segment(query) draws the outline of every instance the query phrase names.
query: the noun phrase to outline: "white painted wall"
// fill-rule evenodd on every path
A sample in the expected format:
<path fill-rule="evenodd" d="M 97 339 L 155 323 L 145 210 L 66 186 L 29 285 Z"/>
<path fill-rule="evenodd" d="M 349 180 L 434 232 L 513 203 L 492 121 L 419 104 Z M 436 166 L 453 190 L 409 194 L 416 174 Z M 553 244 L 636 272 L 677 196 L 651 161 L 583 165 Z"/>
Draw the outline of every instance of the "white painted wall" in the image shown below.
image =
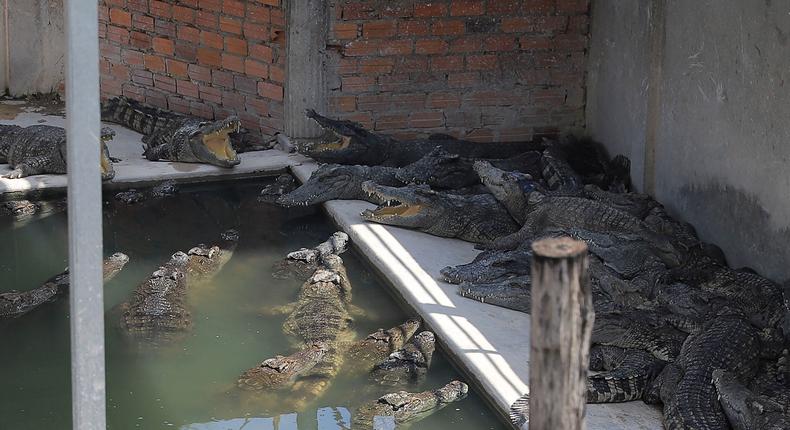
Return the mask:
<path fill-rule="evenodd" d="M 5 0 L 3 7 L 8 21 L 0 29 L 7 38 L 1 36 L 0 64 L 7 62 L 9 66 L 1 68 L 8 71 L 8 76 L 0 80 L 11 95 L 16 96 L 40 92 L 45 93 L 56 91 L 63 80 L 65 55 L 63 5 L 63 0 Z M 6 45 L 9 56 L 5 59 Z M 0 79 L 6 73 L 0 71 Z"/>

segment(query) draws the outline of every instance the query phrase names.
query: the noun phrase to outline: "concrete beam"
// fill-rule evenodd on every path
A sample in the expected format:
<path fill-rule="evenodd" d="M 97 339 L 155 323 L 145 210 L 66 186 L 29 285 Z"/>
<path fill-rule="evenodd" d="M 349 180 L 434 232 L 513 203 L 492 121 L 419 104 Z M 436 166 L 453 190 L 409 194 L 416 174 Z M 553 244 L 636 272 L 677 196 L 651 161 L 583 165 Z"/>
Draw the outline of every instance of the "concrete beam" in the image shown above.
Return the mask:
<path fill-rule="evenodd" d="M 285 88 L 285 132 L 288 137 L 296 139 L 310 139 L 320 137 L 323 132 L 313 121 L 304 116 L 305 109 L 314 109 L 321 113 L 326 113 L 328 94 L 325 76 L 325 50 L 328 27 L 328 9 L 327 2 L 320 0 L 301 0 L 289 2 L 287 6 L 288 26 L 288 33 L 286 54 L 287 80 Z"/>

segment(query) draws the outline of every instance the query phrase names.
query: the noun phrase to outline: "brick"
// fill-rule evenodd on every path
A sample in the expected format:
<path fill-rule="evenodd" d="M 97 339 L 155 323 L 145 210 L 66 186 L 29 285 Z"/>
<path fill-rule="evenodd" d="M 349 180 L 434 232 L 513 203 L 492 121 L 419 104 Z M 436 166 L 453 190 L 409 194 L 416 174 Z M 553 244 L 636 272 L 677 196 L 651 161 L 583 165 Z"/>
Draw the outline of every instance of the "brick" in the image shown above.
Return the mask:
<path fill-rule="evenodd" d="M 535 32 L 540 33 L 561 32 L 565 30 L 567 26 L 568 20 L 568 16 L 539 16 L 535 17 L 513 17 L 503 18 L 501 25 L 501 30 L 506 33 L 512 33 Z"/>
<path fill-rule="evenodd" d="M 110 22 L 116 25 L 127 27 L 131 27 L 132 23 L 132 15 L 128 12 L 121 9 L 111 8 L 109 14 Z"/>
<path fill-rule="evenodd" d="M 247 58 L 245 61 L 245 73 L 250 76 L 266 79 L 269 77 L 269 66 L 266 64 Z"/>
<path fill-rule="evenodd" d="M 471 131 L 464 136 L 464 139 L 469 140 L 475 142 L 491 142 L 495 140 L 495 134 L 493 130 L 485 128 L 480 128 Z"/>
<path fill-rule="evenodd" d="M 154 74 L 154 87 L 161 90 L 172 93 L 176 93 L 176 81 L 172 78 L 166 76 Z"/>
<path fill-rule="evenodd" d="M 430 22 L 426 20 L 410 20 L 408 21 L 403 21 L 399 22 L 399 26 L 398 31 L 399 35 L 404 36 L 426 36 L 430 34 Z"/>
<path fill-rule="evenodd" d="M 356 56 L 364 56 L 375 55 L 378 51 L 380 45 L 378 41 L 359 40 L 355 40 L 346 44 L 343 48 L 344 55 L 353 57 Z"/>
<path fill-rule="evenodd" d="M 394 20 L 388 20 L 384 21 L 372 21 L 364 23 L 362 33 L 364 38 L 389 38 L 395 36 L 397 32 L 397 22 Z"/>
<path fill-rule="evenodd" d="M 349 3 L 342 6 L 341 17 L 344 20 L 365 20 L 374 18 L 377 16 L 376 9 L 373 5 L 357 2 Z"/>
<path fill-rule="evenodd" d="M 372 77 L 363 76 L 357 77 L 345 77 L 341 78 L 341 87 L 344 92 L 353 93 L 368 91 L 375 85 L 375 79 Z"/>
<path fill-rule="evenodd" d="M 227 15 L 231 15 L 239 17 L 245 17 L 245 3 L 237 0 L 222 0 L 222 12 Z"/>
<path fill-rule="evenodd" d="M 195 23 L 198 27 L 207 28 L 212 30 L 218 28 L 218 15 L 215 13 L 207 11 L 199 10 L 196 17 Z"/>
<path fill-rule="evenodd" d="M 480 77 L 479 72 L 467 72 L 463 73 L 452 73 L 448 75 L 448 86 L 451 88 L 466 88 L 475 86 L 480 83 Z"/>
<path fill-rule="evenodd" d="M 529 141 L 533 140 L 534 136 L 534 129 L 526 127 L 517 127 L 513 128 L 500 129 L 498 132 L 499 136 L 495 141 L 502 142 L 520 142 Z"/>
<path fill-rule="evenodd" d="M 255 98 L 248 98 L 247 102 L 245 107 L 248 112 L 251 112 L 260 116 L 269 116 L 271 112 L 270 106 L 270 102 L 261 99 Z"/>
<path fill-rule="evenodd" d="M 453 110 L 449 109 L 444 110 L 445 118 L 445 125 L 448 127 L 457 127 L 470 128 L 479 127 L 482 125 L 480 112 L 478 108 L 467 107 Z"/>
<path fill-rule="evenodd" d="M 436 128 L 444 126 L 445 121 L 443 112 L 425 111 L 427 112 L 412 112 L 409 119 L 409 126 L 415 128 Z"/>
<path fill-rule="evenodd" d="M 490 52 L 491 51 L 511 51 L 516 50 L 519 46 L 516 40 L 516 38 L 510 35 L 497 35 L 487 37 L 484 42 L 484 51 Z"/>
<path fill-rule="evenodd" d="M 267 82 L 258 82 L 258 94 L 263 97 L 278 101 L 282 101 L 284 96 L 283 95 L 283 87 L 279 85 L 274 84 Z"/>
<path fill-rule="evenodd" d="M 413 83 L 409 74 L 405 73 L 399 73 L 399 74 L 379 76 L 377 81 L 381 91 L 394 92 L 401 92 L 408 91 L 413 87 Z M 399 67 L 398 72 L 407 72 Z M 427 60 L 426 62 L 426 69 L 427 67 Z"/>
<path fill-rule="evenodd" d="M 200 38 L 200 30 L 193 27 L 185 26 L 179 26 L 177 32 L 178 38 L 182 40 L 190 42 L 195 43 L 199 42 Z"/>
<path fill-rule="evenodd" d="M 269 66 L 269 80 L 281 84 L 285 82 L 285 69 L 281 67 L 275 66 Z"/>
<path fill-rule="evenodd" d="M 452 41 L 449 47 L 451 52 L 455 53 L 468 52 L 478 52 L 483 50 L 483 41 L 478 37 L 464 37 Z"/>
<path fill-rule="evenodd" d="M 490 90 L 480 90 L 469 93 L 465 98 L 464 102 L 469 103 L 474 106 L 509 106 L 516 105 L 521 103 L 521 96 L 511 91 L 499 90 Z"/>
<path fill-rule="evenodd" d="M 482 15 L 484 12 L 484 4 L 482 0 L 453 0 L 450 9 L 450 16 L 471 16 Z"/>
<path fill-rule="evenodd" d="M 167 99 L 168 101 L 168 109 L 175 112 L 184 114 L 188 114 L 190 111 L 190 102 L 186 100 L 179 96 L 172 95 L 168 95 Z"/>
<path fill-rule="evenodd" d="M 247 18 L 252 22 L 262 24 L 267 24 L 271 22 L 271 9 L 269 8 L 257 6 L 253 4 L 249 4 L 249 10 L 247 14 Z"/>
<path fill-rule="evenodd" d="M 173 19 L 181 23 L 187 23 L 191 24 L 195 22 L 196 11 L 190 8 L 176 5 L 177 6 L 173 6 L 172 13 Z"/>
<path fill-rule="evenodd" d="M 203 46 L 211 48 L 220 49 L 220 50 L 224 48 L 224 42 L 223 38 L 220 34 L 203 30 L 200 34 L 200 42 Z"/>
<path fill-rule="evenodd" d="M 176 28 L 176 24 L 170 20 L 157 18 L 155 21 L 155 26 L 154 31 L 159 37 L 175 38 L 177 34 Z"/>
<path fill-rule="evenodd" d="M 446 16 L 448 11 L 446 4 L 440 2 L 434 1 L 426 2 L 420 4 L 415 4 L 414 9 L 414 17 L 433 17 Z"/>
<path fill-rule="evenodd" d="M 490 15 L 504 15 L 511 16 L 516 15 L 519 11 L 521 4 L 520 0 L 499 0 L 497 1 L 489 1 L 488 3 L 486 12 Z"/>
<path fill-rule="evenodd" d="M 146 69 L 155 72 L 165 72 L 166 70 L 164 59 L 160 57 L 152 55 L 144 55 L 144 64 Z"/>
<path fill-rule="evenodd" d="M 257 95 L 257 80 L 246 76 L 236 75 L 238 76 L 234 76 L 234 89 L 240 92 L 253 95 Z"/>
<path fill-rule="evenodd" d="M 212 84 L 215 85 L 220 86 L 231 89 L 234 85 L 233 74 L 230 72 L 218 70 L 212 70 Z"/>
<path fill-rule="evenodd" d="M 108 25 L 107 28 L 107 40 L 118 43 L 122 45 L 129 44 L 130 40 L 130 34 L 128 30 L 124 28 L 112 25 Z"/>
<path fill-rule="evenodd" d="M 135 48 L 145 50 L 149 49 L 151 46 L 151 37 L 145 34 L 145 33 L 133 31 L 134 32 L 130 32 L 130 45 Z M 104 56 L 104 54 L 101 55 Z"/>
<path fill-rule="evenodd" d="M 357 96 L 356 99 L 357 108 L 362 111 L 387 111 L 391 106 L 391 94 L 383 93 L 385 94 L 366 94 Z"/>
<path fill-rule="evenodd" d="M 549 49 L 553 48 L 553 39 L 549 37 L 541 36 L 523 36 L 519 38 L 520 48 L 524 50 L 542 50 Z"/>
<path fill-rule="evenodd" d="M 408 110 L 415 110 L 422 109 L 425 105 L 427 96 L 423 93 L 400 93 L 392 95 L 392 106 L 397 109 Z"/>
<path fill-rule="evenodd" d="M 336 96 L 330 98 L 330 106 L 333 111 L 346 112 L 352 112 L 357 110 L 356 97 L 350 96 Z"/>
<path fill-rule="evenodd" d="M 238 19 L 225 16 L 219 16 L 219 25 L 220 31 L 239 35 L 242 34 L 242 22 Z"/>
<path fill-rule="evenodd" d="M 397 65 L 397 70 L 404 73 L 413 72 L 423 72 L 428 70 L 428 57 L 418 57 L 400 57 L 398 67 Z"/>
<path fill-rule="evenodd" d="M 150 14 L 154 16 L 165 18 L 172 18 L 172 9 L 171 5 L 162 1 L 152 0 L 149 3 Z"/>
<path fill-rule="evenodd" d="M 177 93 L 181 95 L 187 96 L 189 97 L 198 98 L 198 85 L 191 82 L 183 80 L 178 80 L 180 81 L 176 81 L 177 87 Z"/>
<path fill-rule="evenodd" d="M 146 90 L 145 97 L 145 103 L 150 105 L 164 109 L 168 109 L 167 100 L 164 94 L 160 91 L 152 90 Z"/>
<path fill-rule="evenodd" d="M 557 0 L 557 13 L 574 14 L 586 14 L 589 9 L 589 0 Z"/>
<path fill-rule="evenodd" d="M 525 14 L 530 15 L 546 15 L 554 12 L 555 8 L 556 0 L 525 0 L 523 10 Z"/>
<path fill-rule="evenodd" d="M 245 40 L 233 37 L 225 37 L 225 50 L 230 53 L 234 54 L 243 55 L 247 55 L 247 43 Z"/>
<path fill-rule="evenodd" d="M 124 63 L 131 66 L 144 67 L 144 56 L 141 52 L 129 49 L 123 49 L 121 52 L 121 57 Z"/>
<path fill-rule="evenodd" d="M 391 55 L 395 55 L 399 56 L 412 54 L 413 50 L 413 43 L 411 39 L 404 39 L 400 40 L 395 40 L 387 41 L 381 45 L 380 44 L 379 54 L 384 56 Z"/>
<path fill-rule="evenodd" d="M 123 89 L 122 95 L 126 97 L 137 101 L 144 102 L 145 98 L 144 93 L 144 88 L 133 85 L 126 85 Z"/>
<path fill-rule="evenodd" d="M 352 57 L 345 57 L 339 59 L 336 70 L 339 75 L 343 76 L 352 74 L 356 74 L 358 71 L 358 65 L 359 59 Z"/>
<path fill-rule="evenodd" d="M 214 103 L 222 103 L 222 92 L 218 89 L 209 86 L 199 85 L 199 98 L 204 101 Z"/>
<path fill-rule="evenodd" d="M 281 5 L 281 1 L 279 0 L 257 0 L 261 3 L 271 6 L 275 7 L 279 7 Z"/>
<path fill-rule="evenodd" d="M 213 113 L 213 109 L 208 105 L 204 103 L 200 102 L 190 102 L 190 108 L 189 115 L 196 116 L 202 118 L 209 119 L 214 119 Z"/>
<path fill-rule="evenodd" d="M 272 48 L 268 46 L 259 44 L 251 44 L 249 47 L 249 57 L 268 63 L 272 63 L 274 56 L 274 52 Z"/>
<path fill-rule="evenodd" d="M 567 31 L 569 33 L 575 32 L 573 33 L 587 34 L 589 31 L 589 17 L 586 15 L 581 15 L 577 16 L 573 16 L 569 17 L 569 21 Z"/>
<path fill-rule="evenodd" d="M 180 77 L 188 77 L 188 67 L 187 63 L 180 61 L 171 59 L 167 59 L 166 64 L 167 72 L 172 75 Z"/>
<path fill-rule="evenodd" d="M 554 48 L 559 51 L 584 51 L 587 47 L 587 36 L 582 34 L 563 34 L 561 35 L 557 35 L 554 39 Z"/>
<path fill-rule="evenodd" d="M 222 65 L 221 55 L 219 51 L 215 49 L 199 47 L 197 50 L 197 60 L 200 65 L 218 67 Z"/>
<path fill-rule="evenodd" d="M 271 9 L 271 23 L 273 26 L 277 26 L 283 29 L 286 27 L 286 22 L 285 18 L 284 9 Z"/>
<path fill-rule="evenodd" d="M 359 69 L 361 73 L 368 75 L 374 75 L 390 73 L 392 70 L 395 63 L 394 58 L 376 58 L 361 60 L 359 64 Z"/>
<path fill-rule="evenodd" d="M 272 40 L 272 35 L 270 27 L 265 25 L 254 24 L 250 22 L 244 22 L 242 26 L 242 31 L 245 38 L 249 39 L 262 40 L 267 42 Z"/>
<path fill-rule="evenodd" d="M 437 92 L 429 94 L 426 101 L 425 107 L 431 109 L 441 109 L 458 108 L 461 104 L 461 96 L 457 93 L 444 91 L 442 92 Z"/>
<path fill-rule="evenodd" d="M 167 39 L 163 38 L 156 37 L 152 39 L 152 45 L 155 52 L 166 55 L 173 55 L 174 51 L 174 44 L 172 40 Z"/>
<path fill-rule="evenodd" d="M 467 70 L 492 70 L 497 68 L 497 57 L 494 55 L 471 55 L 467 57 Z"/>
<path fill-rule="evenodd" d="M 442 20 L 434 23 L 432 27 L 432 35 L 443 36 L 461 35 L 465 33 L 465 25 L 463 21 L 457 20 Z"/>
<path fill-rule="evenodd" d="M 448 50 L 449 46 L 447 42 L 441 39 L 425 39 L 421 40 L 417 40 L 415 44 L 415 54 L 445 54 Z"/>
<path fill-rule="evenodd" d="M 380 116 L 375 122 L 375 130 L 383 130 L 404 129 L 409 127 L 409 114 L 386 114 Z"/>
<path fill-rule="evenodd" d="M 382 17 L 406 18 L 413 16 L 414 10 L 414 6 L 411 4 L 400 2 L 401 3 L 393 2 L 389 2 L 385 7 L 380 9 L 379 11 Z"/>
<path fill-rule="evenodd" d="M 128 81 L 130 78 L 130 74 L 129 67 L 125 65 L 119 64 L 112 64 L 110 71 L 110 75 L 117 79 L 124 81 Z"/>
<path fill-rule="evenodd" d="M 211 82 L 211 69 L 209 68 L 193 64 L 188 64 L 188 76 L 191 80 L 203 82 Z"/>
<path fill-rule="evenodd" d="M 177 40 L 175 48 L 175 57 L 180 59 L 189 63 L 193 63 L 197 61 L 197 49 L 194 44 L 187 41 Z"/>
<path fill-rule="evenodd" d="M 358 36 L 358 25 L 354 23 L 334 23 L 333 34 L 334 39 L 340 40 L 349 39 L 356 39 Z"/>
<path fill-rule="evenodd" d="M 148 0 L 128 0 L 126 3 L 126 9 L 134 12 L 149 13 Z"/>
<path fill-rule="evenodd" d="M 561 88 L 546 88 L 544 89 L 538 88 L 531 91 L 531 99 L 534 104 L 538 106 L 549 106 L 554 107 L 564 104 L 566 97 L 566 91 Z"/>
<path fill-rule="evenodd" d="M 245 67 L 244 58 L 239 56 L 222 53 L 222 68 L 240 73 L 244 73 Z"/>
<path fill-rule="evenodd" d="M 215 12 L 222 12 L 222 0 L 199 0 L 198 5 L 200 9 Z"/>
<path fill-rule="evenodd" d="M 140 70 L 134 70 L 131 75 L 131 82 L 138 83 L 147 87 L 153 87 L 153 75 L 151 72 Z"/>
<path fill-rule="evenodd" d="M 445 56 L 443 57 L 435 57 L 431 58 L 431 64 L 430 71 L 459 71 L 464 69 L 464 56 Z"/>

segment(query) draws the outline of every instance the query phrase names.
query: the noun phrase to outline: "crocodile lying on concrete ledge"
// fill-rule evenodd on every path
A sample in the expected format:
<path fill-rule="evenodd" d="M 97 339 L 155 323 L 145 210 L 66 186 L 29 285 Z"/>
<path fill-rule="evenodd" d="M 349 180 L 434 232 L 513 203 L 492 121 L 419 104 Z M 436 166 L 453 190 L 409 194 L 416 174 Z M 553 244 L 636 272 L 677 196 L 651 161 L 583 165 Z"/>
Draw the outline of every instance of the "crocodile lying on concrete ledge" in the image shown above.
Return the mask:
<path fill-rule="evenodd" d="M 713 371 L 713 381 L 717 391 L 719 402 L 730 424 L 734 430 L 749 430 L 753 429 L 768 430 L 785 430 L 790 428 L 790 411 L 783 405 L 766 396 L 756 394 L 743 385 L 732 372 L 717 369 Z"/>
<path fill-rule="evenodd" d="M 59 295 L 65 294 L 68 290 L 70 281 L 68 270 L 63 272 L 52 277 L 39 287 L 32 290 L 21 292 L 15 291 L 0 293 L 0 319 L 7 318 L 17 317 L 29 312 L 42 304 L 53 300 Z M 115 253 L 103 261 L 103 281 L 107 282 L 114 278 L 124 267 L 128 263 L 129 258 L 126 254 L 120 253 Z"/>
<path fill-rule="evenodd" d="M 102 119 L 120 124 L 144 135 L 143 141 L 145 148 L 143 155 L 150 161 L 163 160 L 179 162 L 204 163 L 229 168 L 239 164 L 240 160 L 236 152 L 232 147 L 229 135 L 240 130 L 240 120 L 235 115 L 220 121 L 208 121 L 197 117 L 187 116 L 144 105 L 136 101 L 122 97 L 115 97 L 102 104 Z"/>
<path fill-rule="evenodd" d="M 375 165 L 383 165 L 399 167 L 415 162 L 438 146 L 450 153 L 470 158 L 508 158 L 531 150 L 542 149 L 542 144 L 529 143 L 500 143 L 495 145 L 481 144 L 455 139 L 445 135 L 437 136 L 433 139 L 402 141 L 398 141 L 389 136 L 373 133 L 364 129 L 360 124 L 344 120 L 334 120 L 320 115 L 309 109 L 306 116 L 316 121 L 322 128 L 336 136 L 336 141 L 313 143 L 299 151 L 320 162 L 344 164 Z"/>
<path fill-rule="evenodd" d="M 587 403 L 601 403 L 624 402 L 641 399 L 650 382 L 658 375 L 666 364 L 663 360 L 658 359 L 646 351 L 634 349 L 627 349 L 611 346 L 595 345 L 590 352 L 590 370 L 604 372 L 588 375 L 586 393 Z"/>
<path fill-rule="evenodd" d="M 362 190 L 362 183 L 370 180 L 378 184 L 388 186 L 402 186 L 402 182 L 396 178 L 397 168 L 378 166 L 324 164 L 314 171 L 306 182 L 293 191 L 277 199 L 278 204 L 288 207 L 313 205 L 336 199 L 347 200 L 365 200 L 374 203 L 383 203 Z"/>
<path fill-rule="evenodd" d="M 331 254 L 338 255 L 346 251 L 349 239 L 347 234 L 343 231 L 334 233 L 327 240 L 312 248 L 303 248 L 289 253 L 286 258 L 275 263 L 272 269 L 272 276 L 277 279 L 286 279 L 290 277 L 294 277 L 298 279 L 308 279 L 320 265 L 325 257 Z"/>
<path fill-rule="evenodd" d="M 237 385 L 240 389 L 254 391 L 282 388 L 295 381 L 297 377 L 311 370 L 323 357 L 327 350 L 326 344 L 316 343 L 287 357 L 279 355 L 264 361 L 259 365 L 244 372 L 237 381 Z"/>
<path fill-rule="evenodd" d="M 464 383 L 457 381 L 453 381 L 439 389 L 415 393 L 401 391 L 382 396 L 376 400 L 359 407 L 353 415 L 352 430 L 370 430 L 379 427 L 374 424 L 375 417 L 393 417 L 395 425 L 399 428 L 405 424 L 409 424 L 424 418 L 451 403 L 464 399 L 468 392 L 468 386 Z"/>
<path fill-rule="evenodd" d="M 391 385 L 416 384 L 424 381 L 435 349 L 435 335 L 429 331 L 423 331 L 417 335 L 406 345 L 401 349 L 390 354 L 386 359 L 374 366 L 371 372 L 372 379 L 383 385 Z"/>
<path fill-rule="evenodd" d="M 391 202 L 371 210 L 366 210 L 361 214 L 364 219 L 378 223 L 416 229 L 429 234 L 442 237 L 453 237 L 474 243 L 487 244 L 498 238 L 511 234 L 516 231 L 518 227 L 502 205 L 498 203 L 494 197 L 488 194 L 464 196 L 454 195 L 434 191 L 424 185 L 415 185 L 399 188 L 380 186 L 370 181 L 363 184 L 363 191 L 376 195 L 379 200 Z"/>
<path fill-rule="evenodd" d="M 64 128 L 45 125 L 36 125 L 25 127 L 10 125 L 0 125 L 0 163 L 8 163 L 13 170 L 1 177 L 13 179 L 42 174 L 63 174 L 67 173 L 66 140 L 66 132 Z M 100 153 L 100 171 L 102 180 L 108 180 L 113 178 L 115 174 L 106 144 L 106 142 L 113 139 L 115 132 L 111 129 L 105 127 L 100 130 L 100 145 L 97 149 Z"/>

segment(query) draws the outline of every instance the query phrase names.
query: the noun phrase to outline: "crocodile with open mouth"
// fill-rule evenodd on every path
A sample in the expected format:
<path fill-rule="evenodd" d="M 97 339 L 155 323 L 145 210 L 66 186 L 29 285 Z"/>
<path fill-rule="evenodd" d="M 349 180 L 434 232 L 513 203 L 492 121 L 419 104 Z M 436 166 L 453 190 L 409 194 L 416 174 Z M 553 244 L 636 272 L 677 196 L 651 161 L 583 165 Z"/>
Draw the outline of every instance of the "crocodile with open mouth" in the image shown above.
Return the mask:
<path fill-rule="evenodd" d="M 380 165 L 399 167 L 415 162 L 438 146 L 450 153 L 470 158 L 506 158 L 543 147 L 541 143 L 500 143 L 495 145 L 481 144 L 456 139 L 446 135 L 441 135 L 422 140 L 398 141 L 391 137 L 365 130 L 360 124 L 345 120 L 335 120 L 320 115 L 313 110 L 307 110 L 307 116 L 317 122 L 322 128 L 336 137 L 335 141 L 312 143 L 299 151 L 320 162 L 343 164 Z"/>
<path fill-rule="evenodd" d="M 0 125 L 0 163 L 8 163 L 13 170 L 1 177 L 13 179 L 42 174 L 67 174 L 66 139 L 66 132 L 64 128 L 46 125 L 35 125 L 24 127 L 9 125 Z M 102 180 L 108 180 L 113 178 L 115 174 L 106 144 L 110 140 L 115 136 L 115 131 L 109 128 L 103 127 L 100 132 L 99 140 L 100 162 L 100 171 Z"/>
<path fill-rule="evenodd" d="M 203 163 L 228 168 L 238 165 L 241 161 L 231 144 L 230 134 L 240 131 L 240 121 L 238 117 L 231 116 L 223 120 L 213 121 L 166 111 L 155 107 L 148 106 L 124 97 L 115 97 L 102 104 L 102 118 L 106 121 L 118 123 L 144 135 L 143 140 L 145 147 L 143 155 L 150 161 L 162 160 L 178 162 Z"/>
<path fill-rule="evenodd" d="M 21 292 L 15 291 L 0 293 L 0 319 L 17 317 L 27 313 L 47 302 L 54 300 L 59 295 L 65 294 L 68 290 L 70 281 L 68 269 L 48 279 L 39 287 L 32 290 Z M 120 253 L 115 253 L 103 261 L 103 281 L 107 282 L 114 278 L 124 267 L 128 263 L 129 258 L 126 254 Z"/>
<path fill-rule="evenodd" d="M 380 427 L 375 425 L 375 417 L 393 417 L 395 425 L 399 428 L 425 418 L 431 414 L 453 402 L 459 401 L 465 398 L 468 392 L 467 384 L 457 381 L 453 381 L 435 390 L 431 390 L 418 393 L 411 393 L 403 391 L 387 394 L 373 401 L 360 406 L 354 414 L 351 428 L 355 430 L 369 430 Z"/>
<path fill-rule="evenodd" d="M 491 194 L 471 195 L 455 195 L 434 191 L 424 185 L 414 185 L 398 188 L 382 186 L 369 181 L 363 184 L 363 191 L 376 195 L 378 199 L 389 202 L 372 210 L 365 210 L 361 215 L 366 220 L 384 224 L 416 229 L 426 233 L 442 237 L 453 237 L 474 243 L 487 244 L 498 238 L 514 233 L 518 227 L 502 205 Z"/>

